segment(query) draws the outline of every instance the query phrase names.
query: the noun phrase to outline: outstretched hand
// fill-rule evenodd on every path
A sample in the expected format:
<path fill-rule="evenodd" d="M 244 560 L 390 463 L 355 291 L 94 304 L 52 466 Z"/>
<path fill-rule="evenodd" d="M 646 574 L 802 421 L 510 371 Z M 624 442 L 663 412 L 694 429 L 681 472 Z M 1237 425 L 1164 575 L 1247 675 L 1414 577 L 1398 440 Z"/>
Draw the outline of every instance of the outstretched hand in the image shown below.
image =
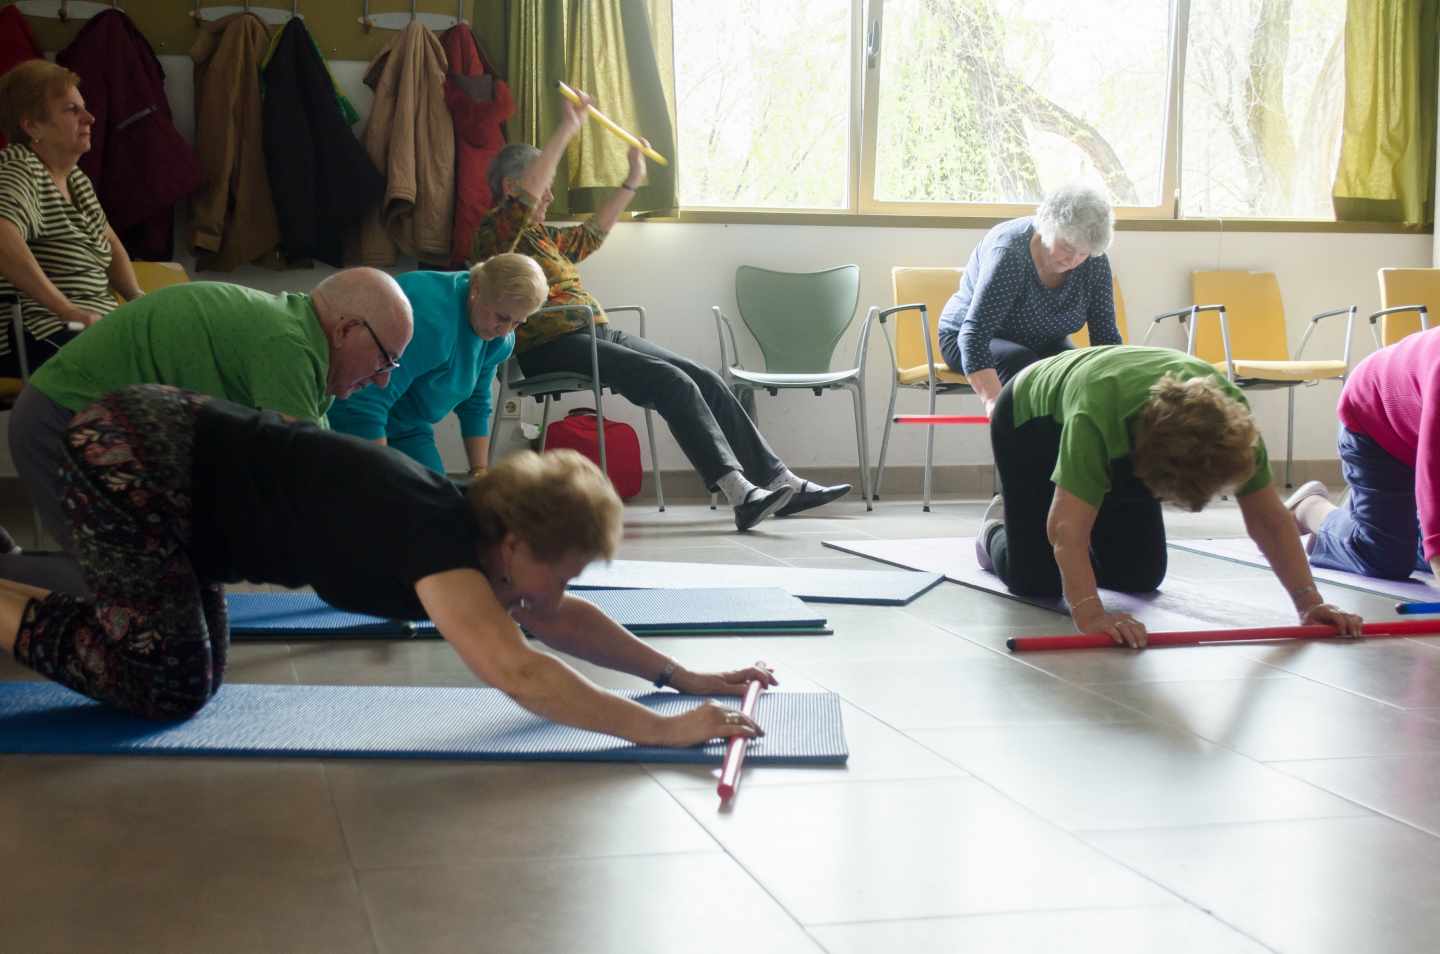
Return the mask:
<path fill-rule="evenodd" d="M 671 680 L 671 685 L 681 692 L 696 695 L 728 695 L 743 696 L 750 681 L 759 681 L 767 688 L 777 686 L 778 682 L 771 669 L 757 665 L 740 670 L 720 673 L 697 673 L 682 669 L 677 671 Z"/>
<path fill-rule="evenodd" d="M 729 738 L 735 736 L 754 738 L 765 734 L 754 720 L 735 709 L 710 702 L 706 702 L 694 709 L 666 720 L 664 734 L 660 744 L 668 746 L 683 747 L 696 745 L 718 738 Z"/>
<path fill-rule="evenodd" d="M 1301 616 L 1302 625 L 1312 624 L 1333 626 L 1337 628 L 1339 636 L 1354 638 L 1364 636 L 1363 619 L 1359 615 L 1347 612 L 1327 603 L 1320 603 L 1309 608 Z"/>
<path fill-rule="evenodd" d="M 579 105 L 564 97 L 561 98 L 561 124 L 572 135 L 582 127 L 588 115 L 588 108 L 594 104 L 594 99 L 583 91 L 575 90 L 580 99 Z"/>

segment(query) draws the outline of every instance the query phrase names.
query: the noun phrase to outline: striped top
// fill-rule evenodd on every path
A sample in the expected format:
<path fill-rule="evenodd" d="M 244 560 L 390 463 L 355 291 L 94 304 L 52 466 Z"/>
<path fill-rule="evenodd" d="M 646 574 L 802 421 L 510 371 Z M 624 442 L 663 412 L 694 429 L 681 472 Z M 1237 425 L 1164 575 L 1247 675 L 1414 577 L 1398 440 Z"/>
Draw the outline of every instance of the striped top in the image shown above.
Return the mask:
<path fill-rule="evenodd" d="M 108 270 L 113 253 L 107 238 L 107 220 L 90 180 L 77 166 L 66 179 L 72 201 L 66 202 L 45 166 L 27 144 L 13 144 L 0 151 L 0 217 L 13 223 L 24 238 L 42 271 L 74 305 L 104 315 L 118 305 L 109 288 Z M 19 293 L 24 324 L 34 338 L 44 340 L 64 328 L 64 324 L 50 311 L 27 295 Z M 9 321 L 0 321 L 0 356 L 12 351 Z M 17 294 L 15 287 L 0 276 L 0 294 Z"/>

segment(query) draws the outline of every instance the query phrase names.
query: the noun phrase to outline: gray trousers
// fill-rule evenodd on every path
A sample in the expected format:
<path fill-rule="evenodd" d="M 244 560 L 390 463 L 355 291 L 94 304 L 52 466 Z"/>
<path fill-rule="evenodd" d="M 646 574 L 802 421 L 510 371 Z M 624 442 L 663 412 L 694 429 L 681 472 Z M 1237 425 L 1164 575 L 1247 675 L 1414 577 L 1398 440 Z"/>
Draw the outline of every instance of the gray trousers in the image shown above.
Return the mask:
<path fill-rule="evenodd" d="M 73 541 L 61 503 L 60 474 L 66 427 L 75 414 L 33 387 L 26 387 L 15 402 L 9 421 L 9 448 L 18 474 L 30 494 L 42 525 L 59 544 L 64 553 L 44 556 L 29 554 L 0 556 L 0 577 L 51 590 L 83 595 L 87 589 L 77 565 L 69 555 L 73 553 Z"/>

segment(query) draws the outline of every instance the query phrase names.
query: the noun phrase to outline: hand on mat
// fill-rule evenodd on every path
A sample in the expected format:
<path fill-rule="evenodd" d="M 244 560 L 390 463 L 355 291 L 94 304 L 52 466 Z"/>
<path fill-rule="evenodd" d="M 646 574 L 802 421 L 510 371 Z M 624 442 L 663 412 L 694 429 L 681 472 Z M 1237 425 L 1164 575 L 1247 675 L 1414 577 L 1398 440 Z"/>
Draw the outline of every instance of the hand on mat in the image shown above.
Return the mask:
<path fill-rule="evenodd" d="M 1320 603 L 1309 608 L 1301 616 L 1301 625 L 1330 625 L 1338 628 L 1338 635 L 1352 638 L 1363 636 L 1363 619 L 1359 615 L 1347 612 L 1327 603 Z"/>
<path fill-rule="evenodd" d="M 738 710 L 711 702 L 707 702 L 694 709 L 681 715 L 670 717 L 666 720 L 664 746 L 687 747 L 703 743 L 715 738 L 726 738 L 737 736 L 752 738 L 765 735 L 758 724 Z"/>
<path fill-rule="evenodd" d="M 742 670 L 720 673 L 695 673 L 680 668 L 672 678 L 671 683 L 679 692 L 697 695 L 727 695 L 744 696 L 749 682 L 759 680 L 766 688 L 779 685 L 771 669 L 753 665 Z"/>
<path fill-rule="evenodd" d="M 1077 628 L 1081 633 L 1092 634 L 1104 633 L 1118 644 L 1134 648 L 1143 648 L 1147 643 L 1147 632 L 1144 624 L 1128 614 L 1107 612 L 1102 610 L 1092 611 L 1075 620 Z"/>

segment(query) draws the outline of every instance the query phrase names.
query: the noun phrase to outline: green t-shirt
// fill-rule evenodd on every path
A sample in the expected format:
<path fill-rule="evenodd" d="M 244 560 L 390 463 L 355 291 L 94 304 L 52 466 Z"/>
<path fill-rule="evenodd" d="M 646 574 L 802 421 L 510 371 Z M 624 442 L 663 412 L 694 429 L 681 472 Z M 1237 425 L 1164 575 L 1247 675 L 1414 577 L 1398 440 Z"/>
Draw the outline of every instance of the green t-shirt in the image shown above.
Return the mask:
<path fill-rule="evenodd" d="M 1015 383 L 1013 393 L 1014 427 L 1039 417 L 1050 417 L 1061 426 L 1059 455 L 1051 481 L 1098 509 L 1110 486 L 1111 462 L 1129 456 L 1132 450 L 1130 424 L 1150 395 L 1150 388 L 1167 373 L 1183 380 L 1206 376 L 1215 379 L 1226 393 L 1248 408 L 1244 395 L 1210 364 L 1173 349 L 1126 346 L 1105 346 L 1071 350 L 1031 365 Z M 1262 439 L 1256 445 L 1254 472 L 1235 493 L 1241 496 L 1267 487 L 1272 480 Z"/>
<path fill-rule="evenodd" d="M 77 412 L 107 393 L 135 384 L 154 383 L 174 386 L 225 399 L 247 407 L 274 410 L 298 419 L 321 423 L 332 400 L 325 393 L 329 359 L 328 343 L 308 295 L 292 293 L 272 294 L 227 283 L 197 282 L 165 287 L 118 308 L 63 347 L 31 376 L 31 384 L 60 405 Z"/>

